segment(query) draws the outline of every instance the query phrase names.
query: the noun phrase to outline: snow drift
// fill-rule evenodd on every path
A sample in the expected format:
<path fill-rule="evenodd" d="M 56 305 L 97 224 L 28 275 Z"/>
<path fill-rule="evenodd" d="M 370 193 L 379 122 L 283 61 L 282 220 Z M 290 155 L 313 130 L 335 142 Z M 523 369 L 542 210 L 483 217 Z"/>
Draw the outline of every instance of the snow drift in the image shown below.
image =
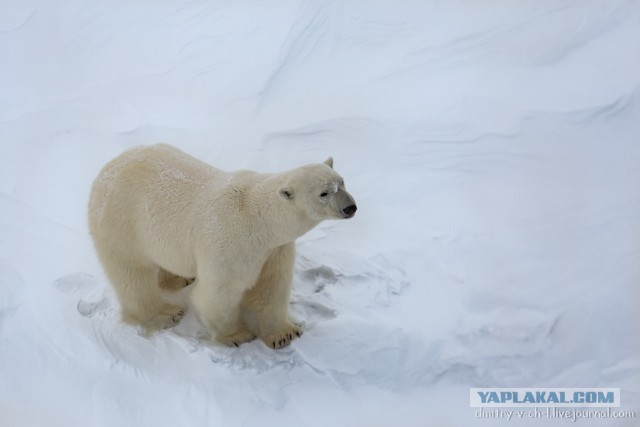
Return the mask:
<path fill-rule="evenodd" d="M 118 1 L 104 2 L 27 0 L 0 4 L 0 291 L 0 426 L 384 426 L 454 426 L 503 425 L 504 420 L 478 420 L 469 406 L 469 387 L 621 387 L 622 409 L 640 411 L 639 267 L 640 251 L 640 54 L 640 8 L 636 1 L 330 1 Z M 326 222 L 299 241 L 292 311 L 305 326 L 305 336 L 283 351 L 271 351 L 258 341 L 233 349 L 204 345 L 196 319 L 189 315 L 178 327 L 148 338 L 120 321 L 117 304 L 90 244 L 85 217 L 90 183 L 104 163 L 130 146 L 168 142 L 220 168 L 279 171 L 332 156 L 358 202 L 358 215 L 351 222 Z M 632 426 L 638 419 L 583 420 L 587 425 Z M 548 425 L 555 420 L 512 420 L 509 424 Z"/>

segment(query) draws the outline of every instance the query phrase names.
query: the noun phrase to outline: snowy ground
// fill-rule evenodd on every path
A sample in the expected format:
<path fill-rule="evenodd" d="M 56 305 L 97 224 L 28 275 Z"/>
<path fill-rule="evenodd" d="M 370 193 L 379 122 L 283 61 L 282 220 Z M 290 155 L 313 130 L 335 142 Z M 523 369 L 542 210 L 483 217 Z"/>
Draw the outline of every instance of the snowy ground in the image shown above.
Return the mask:
<path fill-rule="evenodd" d="M 640 248 L 640 3 L 634 0 L 409 1 L 275 0 L 262 1 L 160 0 L 4 0 L 0 8 L 0 426 L 424 426 L 569 425 L 569 421 L 534 420 L 527 422 L 477 419 L 469 405 L 469 387 L 621 387 L 622 409 L 640 411 L 639 264 Z M 146 338 L 119 320 L 117 304 L 94 253 L 85 222 L 89 185 L 104 163 L 130 146 L 166 141 L 212 164 L 229 169 L 283 170 L 332 156 L 359 208 L 354 220 L 324 223 L 299 241 L 292 311 L 305 326 L 306 334 L 285 350 L 273 351 L 256 341 L 236 349 L 207 346 L 197 339 L 200 328 L 191 315 L 175 329 Z M 637 420 L 580 421 L 583 425 L 636 426 Z"/>

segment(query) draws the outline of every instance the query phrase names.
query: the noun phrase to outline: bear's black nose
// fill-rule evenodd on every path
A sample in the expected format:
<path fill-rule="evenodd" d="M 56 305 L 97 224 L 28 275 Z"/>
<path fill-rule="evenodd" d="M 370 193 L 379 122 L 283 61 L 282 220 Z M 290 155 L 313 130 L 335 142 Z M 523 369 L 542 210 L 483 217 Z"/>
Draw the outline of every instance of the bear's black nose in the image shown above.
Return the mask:
<path fill-rule="evenodd" d="M 351 205 L 343 209 L 343 213 L 348 216 L 353 216 L 357 209 L 356 205 Z"/>

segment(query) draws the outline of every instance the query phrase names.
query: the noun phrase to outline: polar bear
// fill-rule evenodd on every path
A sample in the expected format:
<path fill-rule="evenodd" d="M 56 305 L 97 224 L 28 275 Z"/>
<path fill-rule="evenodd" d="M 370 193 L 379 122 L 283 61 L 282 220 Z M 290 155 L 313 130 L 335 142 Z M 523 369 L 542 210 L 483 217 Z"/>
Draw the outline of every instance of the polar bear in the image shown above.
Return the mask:
<path fill-rule="evenodd" d="M 236 346 L 259 337 L 271 348 L 282 348 L 303 332 L 288 316 L 295 251 L 295 240 L 325 219 L 344 219 L 353 217 L 357 209 L 354 199 L 345 189 L 343 178 L 334 171 L 332 157 L 320 164 L 310 164 L 278 174 L 262 174 L 251 171 L 226 172 L 208 165 L 169 145 L 159 145 L 131 148 L 108 163 L 93 182 L 89 204 L 89 227 L 98 256 L 120 302 L 124 322 L 142 325 L 150 331 L 170 327 L 179 322 L 187 308 L 164 301 L 161 290 L 176 290 L 188 285 L 195 278 L 191 298 L 198 317 L 213 337 L 223 344 Z"/>

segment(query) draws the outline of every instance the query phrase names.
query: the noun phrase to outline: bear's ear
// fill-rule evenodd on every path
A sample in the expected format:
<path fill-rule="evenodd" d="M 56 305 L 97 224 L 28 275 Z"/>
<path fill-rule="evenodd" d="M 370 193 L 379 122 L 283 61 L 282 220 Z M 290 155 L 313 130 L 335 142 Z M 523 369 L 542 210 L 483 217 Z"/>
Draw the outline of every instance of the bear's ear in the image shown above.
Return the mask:
<path fill-rule="evenodd" d="M 291 200 L 294 198 L 294 194 L 293 190 L 289 187 L 282 187 L 278 190 L 278 193 L 283 199 L 287 200 Z"/>
<path fill-rule="evenodd" d="M 324 164 L 328 165 L 329 167 L 333 169 L 333 157 L 330 157 L 325 160 Z"/>

